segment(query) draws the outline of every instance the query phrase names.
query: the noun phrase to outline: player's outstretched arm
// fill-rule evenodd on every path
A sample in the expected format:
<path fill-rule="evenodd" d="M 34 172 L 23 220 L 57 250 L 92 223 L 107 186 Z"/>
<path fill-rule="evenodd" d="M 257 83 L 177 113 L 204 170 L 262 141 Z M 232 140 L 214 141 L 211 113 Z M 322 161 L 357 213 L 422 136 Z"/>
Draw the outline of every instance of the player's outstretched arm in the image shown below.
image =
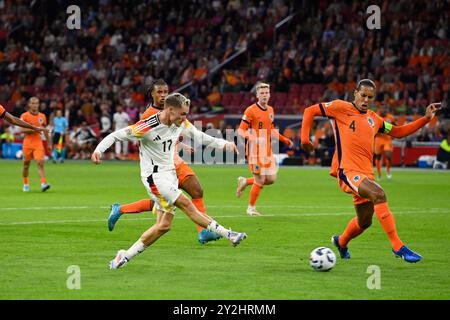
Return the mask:
<path fill-rule="evenodd" d="M 42 127 L 36 127 L 12 115 L 7 112 L 5 112 L 5 117 L 4 115 L 5 120 L 12 124 L 23 128 L 29 129 L 32 131 L 25 131 L 25 133 L 29 133 L 37 131 L 47 132 L 47 129 Z"/>
<path fill-rule="evenodd" d="M 226 140 L 214 137 L 204 133 L 198 129 L 188 121 L 186 120 L 185 126 L 183 130 L 183 134 L 203 145 L 210 146 L 214 148 L 226 150 L 233 151 L 237 152 L 237 148 L 234 143 L 235 142 L 230 142 Z"/>
<path fill-rule="evenodd" d="M 440 110 L 441 103 L 432 103 L 427 107 L 426 111 L 425 116 L 405 125 L 399 126 L 392 126 L 385 122 L 384 133 L 387 133 L 392 136 L 396 138 L 402 138 L 412 134 L 424 126 L 435 116 L 436 112 Z"/>
<path fill-rule="evenodd" d="M 304 111 L 301 129 L 301 143 L 302 147 L 305 151 L 309 152 L 313 150 L 313 146 L 310 140 L 310 132 L 313 122 L 315 116 L 321 116 L 322 114 L 321 110 L 318 104 L 306 108 Z"/>
<path fill-rule="evenodd" d="M 95 164 L 101 164 L 101 157 L 104 152 L 111 147 L 114 143 L 118 141 L 123 141 L 134 140 L 137 138 L 133 132 L 132 126 L 128 126 L 128 127 L 115 131 L 106 136 L 97 146 L 92 154 L 91 159 Z"/>

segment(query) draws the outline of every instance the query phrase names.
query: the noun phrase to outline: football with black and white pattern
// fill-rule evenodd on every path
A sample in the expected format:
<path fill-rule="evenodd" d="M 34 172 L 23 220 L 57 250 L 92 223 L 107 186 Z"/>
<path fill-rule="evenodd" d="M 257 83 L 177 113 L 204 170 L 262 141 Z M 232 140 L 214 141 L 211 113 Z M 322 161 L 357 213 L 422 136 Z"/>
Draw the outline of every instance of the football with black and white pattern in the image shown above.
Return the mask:
<path fill-rule="evenodd" d="M 328 271 L 332 269 L 335 265 L 336 263 L 336 256 L 334 252 L 329 248 L 325 247 L 318 247 L 313 250 L 310 255 L 310 264 L 313 269 L 317 271 Z"/>

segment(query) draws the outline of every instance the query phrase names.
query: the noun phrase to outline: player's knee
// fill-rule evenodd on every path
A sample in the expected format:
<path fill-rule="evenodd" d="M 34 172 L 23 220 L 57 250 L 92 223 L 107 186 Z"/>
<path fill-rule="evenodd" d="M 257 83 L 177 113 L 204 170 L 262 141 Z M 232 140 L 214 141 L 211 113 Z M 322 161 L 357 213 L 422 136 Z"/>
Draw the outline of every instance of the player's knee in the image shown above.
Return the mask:
<path fill-rule="evenodd" d="M 157 224 L 157 228 L 159 233 L 164 234 L 170 231 L 171 227 L 171 223 L 169 222 L 163 221 Z"/>
<path fill-rule="evenodd" d="M 262 177 L 261 177 L 257 179 L 255 177 L 254 183 L 262 186 L 266 184 L 266 179 Z"/>
<path fill-rule="evenodd" d="M 369 228 L 372 224 L 372 220 L 370 219 L 365 219 L 363 220 L 358 220 L 358 224 L 360 228 L 365 229 Z"/>
<path fill-rule="evenodd" d="M 192 199 L 199 199 L 203 198 L 204 192 L 203 190 L 199 185 L 191 190 L 190 195 Z"/>
<path fill-rule="evenodd" d="M 386 196 L 386 195 L 383 189 L 380 188 L 372 192 L 372 199 L 371 199 L 374 204 L 382 203 L 387 201 Z"/>

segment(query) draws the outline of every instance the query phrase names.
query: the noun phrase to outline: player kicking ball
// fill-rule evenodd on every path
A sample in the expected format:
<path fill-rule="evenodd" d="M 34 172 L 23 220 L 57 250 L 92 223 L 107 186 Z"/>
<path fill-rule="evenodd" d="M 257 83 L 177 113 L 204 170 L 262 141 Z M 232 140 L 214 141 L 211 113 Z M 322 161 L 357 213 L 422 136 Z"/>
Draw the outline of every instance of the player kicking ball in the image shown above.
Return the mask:
<path fill-rule="evenodd" d="M 425 116 L 406 125 L 396 126 L 384 120 L 369 108 L 375 99 L 376 89 L 375 83 L 367 78 L 359 81 L 354 92 L 354 101 L 350 103 L 342 100 L 334 100 L 328 103 L 320 103 L 305 109 L 301 131 L 301 137 L 302 147 L 308 151 L 313 150 L 309 135 L 314 116 L 328 117 L 331 121 L 334 131 L 336 143 L 336 149 L 331 168 L 331 175 L 337 178 L 340 187 L 344 192 L 352 194 L 357 217 L 351 220 L 342 234 L 333 236 L 332 241 L 339 251 L 341 258 L 349 259 L 348 243 L 361 234 L 371 225 L 374 212 L 391 243 L 393 254 L 411 263 L 417 262 L 422 259 L 421 255 L 411 250 L 402 242 L 397 233 L 394 217 L 389 208 L 386 195 L 381 186 L 374 181 L 374 174 L 372 165 L 374 150 L 374 138 L 377 133 L 387 134 L 396 138 L 406 137 L 426 125 L 440 108 L 440 103 L 432 103 L 427 107 Z"/>
<path fill-rule="evenodd" d="M 180 208 L 193 222 L 228 239 L 233 246 L 237 246 L 242 240 L 246 238 L 246 234 L 233 231 L 225 228 L 207 215 L 200 212 L 178 187 L 178 179 L 176 173 L 174 161 L 174 147 L 181 134 L 213 147 L 237 152 L 236 145 L 232 142 L 212 137 L 198 130 L 186 119 L 190 105 L 190 100 L 178 93 L 167 95 L 164 104 L 164 109 L 158 113 L 129 127 L 113 132 L 103 139 L 97 147 L 91 157 L 92 161 L 97 164 L 101 163 L 101 157 L 104 152 L 117 141 L 134 140 L 140 140 L 141 159 L 140 163 L 141 171 L 141 179 L 149 195 L 154 202 L 153 211 L 157 216 L 156 223 L 141 235 L 139 239 L 127 250 L 119 250 L 116 256 L 110 263 L 110 269 L 116 269 L 124 265 L 137 255 L 142 252 L 170 230 L 174 216 L 176 208 Z"/>
<path fill-rule="evenodd" d="M 199 179 L 193 170 L 178 154 L 178 149 L 174 150 L 174 160 L 175 168 L 179 184 L 179 188 L 187 193 L 191 198 L 192 203 L 202 214 L 206 212 L 203 196 L 203 190 Z M 115 202 L 111 207 L 110 215 L 108 219 L 108 229 L 112 232 L 116 224 L 123 214 L 134 214 L 148 211 L 152 211 L 154 203 L 151 199 L 146 198 L 130 203 L 120 204 Z M 169 85 L 162 79 L 157 79 L 152 82 L 147 94 L 152 101 L 139 120 L 144 120 L 164 109 L 164 101 L 169 93 Z M 211 232 L 204 228 L 197 226 L 198 236 L 198 240 L 200 244 L 205 244 L 211 241 L 216 241 L 222 237 L 218 234 Z M 193 148 L 187 146 L 182 143 L 176 143 L 174 149 L 181 145 L 184 152 L 193 153 Z"/>

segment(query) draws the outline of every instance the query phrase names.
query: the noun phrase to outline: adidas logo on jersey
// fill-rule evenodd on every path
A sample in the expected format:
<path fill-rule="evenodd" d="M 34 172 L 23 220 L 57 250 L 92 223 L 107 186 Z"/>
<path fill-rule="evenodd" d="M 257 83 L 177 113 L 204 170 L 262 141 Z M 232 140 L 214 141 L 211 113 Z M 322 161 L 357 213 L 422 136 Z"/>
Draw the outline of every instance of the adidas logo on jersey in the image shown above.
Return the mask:
<path fill-rule="evenodd" d="M 153 141 L 157 141 L 161 140 L 161 138 L 158 134 L 153 140 Z"/>

